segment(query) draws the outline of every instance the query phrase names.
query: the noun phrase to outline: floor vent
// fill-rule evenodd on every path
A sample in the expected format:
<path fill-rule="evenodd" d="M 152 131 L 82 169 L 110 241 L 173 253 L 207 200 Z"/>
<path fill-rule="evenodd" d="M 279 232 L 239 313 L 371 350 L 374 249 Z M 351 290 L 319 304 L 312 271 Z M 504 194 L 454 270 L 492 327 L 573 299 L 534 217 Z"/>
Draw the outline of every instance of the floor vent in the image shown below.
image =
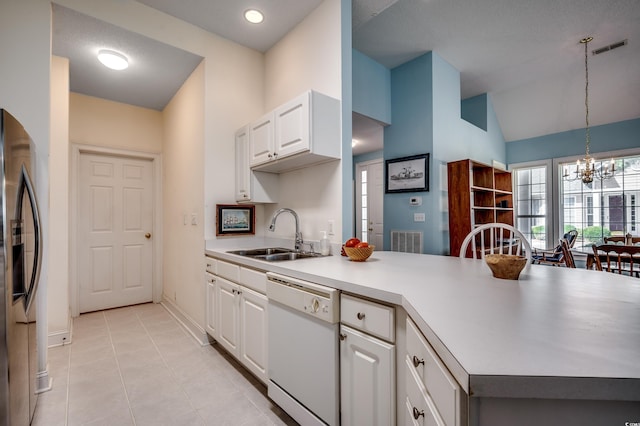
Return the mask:
<path fill-rule="evenodd" d="M 405 231 L 391 230 L 391 251 L 411 253 L 422 253 L 422 241 L 423 233 L 419 231 Z"/>

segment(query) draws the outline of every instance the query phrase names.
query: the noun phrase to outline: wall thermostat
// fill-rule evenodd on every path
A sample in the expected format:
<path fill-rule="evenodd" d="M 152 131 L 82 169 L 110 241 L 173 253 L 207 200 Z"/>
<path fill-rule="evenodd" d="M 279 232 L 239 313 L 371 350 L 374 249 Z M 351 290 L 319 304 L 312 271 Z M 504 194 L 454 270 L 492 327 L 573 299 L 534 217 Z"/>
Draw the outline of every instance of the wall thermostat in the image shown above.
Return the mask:
<path fill-rule="evenodd" d="M 410 197 L 409 204 L 414 206 L 418 206 L 422 205 L 422 197 L 416 196 Z"/>

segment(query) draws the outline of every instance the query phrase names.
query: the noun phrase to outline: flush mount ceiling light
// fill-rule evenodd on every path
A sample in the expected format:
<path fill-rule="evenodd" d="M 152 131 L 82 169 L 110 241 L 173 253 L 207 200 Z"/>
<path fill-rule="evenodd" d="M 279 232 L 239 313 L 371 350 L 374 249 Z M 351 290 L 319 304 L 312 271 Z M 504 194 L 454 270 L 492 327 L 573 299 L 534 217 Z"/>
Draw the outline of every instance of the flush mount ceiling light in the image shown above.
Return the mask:
<path fill-rule="evenodd" d="M 258 24 L 262 22 L 263 22 L 264 18 L 263 14 L 259 11 L 255 9 L 249 9 L 244 12 L 244 16 L 247 21 L 254 24 Z"/>
<path fill-rule="evenodd" d="M 107 50 L 103 49 L 98 52 L 98 58 L 101 63 L 107 67 L 114 70 L 123 70 L 127 68 L 129 64 L 127 58 L 123 55 L 117 52 L 111 50 Z"/>

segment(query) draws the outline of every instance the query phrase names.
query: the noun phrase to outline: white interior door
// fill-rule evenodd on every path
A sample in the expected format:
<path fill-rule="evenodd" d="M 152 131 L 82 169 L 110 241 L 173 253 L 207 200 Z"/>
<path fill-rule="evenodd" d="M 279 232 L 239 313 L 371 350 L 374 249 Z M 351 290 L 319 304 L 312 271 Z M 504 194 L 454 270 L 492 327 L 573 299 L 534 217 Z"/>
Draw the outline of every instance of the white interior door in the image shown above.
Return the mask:
<path fill-rule="evenodd" d="M 153 213 L 153 171 L 152 162 L 148 160 L 98 154 L 80 153 L 77 245 L 79 301 L 80 313 L 152 301 L 153 287 L 153 249 L 152 245 Z"/>
<path fill-rule="evenodd" d="M 383 207 L 384 185 L 383 163 L 382 159 L 361 163 L 356 164 L 356 230 L 358 238 L 371 244 L 375 245 L 378 250 L 382 250 L 383 246 Z"/>

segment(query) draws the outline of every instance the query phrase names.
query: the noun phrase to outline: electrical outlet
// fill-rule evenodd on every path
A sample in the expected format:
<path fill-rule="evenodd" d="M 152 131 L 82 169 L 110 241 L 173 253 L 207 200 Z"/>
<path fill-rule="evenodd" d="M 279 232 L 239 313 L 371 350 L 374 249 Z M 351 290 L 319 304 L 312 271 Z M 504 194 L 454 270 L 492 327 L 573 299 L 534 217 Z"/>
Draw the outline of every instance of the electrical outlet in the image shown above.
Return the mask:
<path fill-rule="evenodd" d="M 330 220 L 329 219 L 328 224 L 327 234 L 330 236 L 334 235 L 334 220 Z"/>
<path fill-rule="evenodd" d="M 414 213 L 414 222 L 425 222 L 425 213 Z"/>

